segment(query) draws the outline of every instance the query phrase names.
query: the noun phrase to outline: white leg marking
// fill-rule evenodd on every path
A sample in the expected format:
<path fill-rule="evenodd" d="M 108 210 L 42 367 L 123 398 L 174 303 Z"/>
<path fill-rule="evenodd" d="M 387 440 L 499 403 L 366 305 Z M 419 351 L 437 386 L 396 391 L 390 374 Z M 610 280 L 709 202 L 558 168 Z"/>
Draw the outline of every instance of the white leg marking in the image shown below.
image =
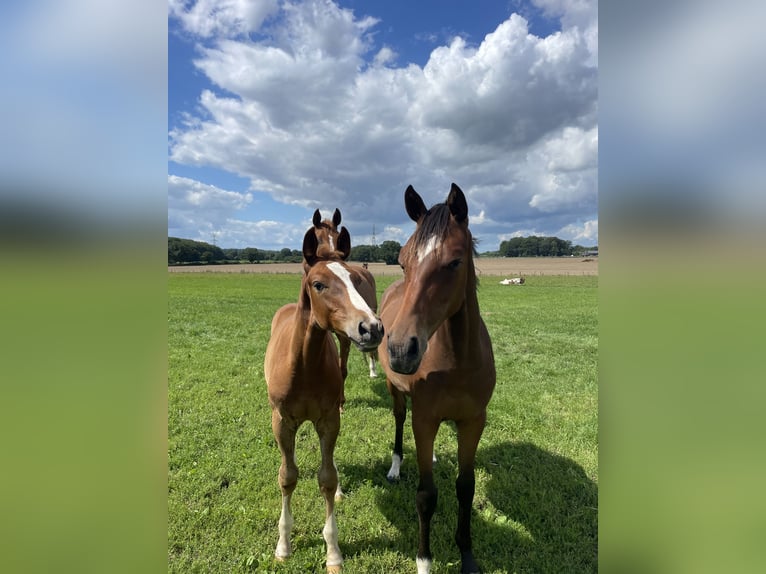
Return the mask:
<path fill-rule="evenodd" d="M 290 536 L 294 521 L 291 513 L 289 496 L 283 496 L 282 501 L 282 509 L 279 524 L 279 538 L 275 553 L 276 558 L 285 558 L 291 555 L 291 547 Z"/>
<path fill-rule="evenodd" d="M 424 558 L 416 558 L 417 570 L 417 574 L 429 574 L 431 567 L 431 560 Z"/>
<path fill-rule="evenodd" d="M 400 468 L 402 460 L 400 456 L 396 454 L 392 454 L 392 464 L 390 470 L 388 471 L 387 478 L 390 480 L 395 480 L 399 478 L 400 472 Z"/>
<path fill-rule="evenodd" d="M 338 531 L 334 513 L 334 512 L 327 517 L 323 531 L 323 536 L 327 546 L 327 566 L 337 566 L 343 563 L 343 559 L 338 544 Z"/>
<path fill-rule="evenodd" d="M 370 378 L 377 378 L 376 365 L 375 360 L 372 354 L 368 354 L 369 370 L 369 374 Z"/>

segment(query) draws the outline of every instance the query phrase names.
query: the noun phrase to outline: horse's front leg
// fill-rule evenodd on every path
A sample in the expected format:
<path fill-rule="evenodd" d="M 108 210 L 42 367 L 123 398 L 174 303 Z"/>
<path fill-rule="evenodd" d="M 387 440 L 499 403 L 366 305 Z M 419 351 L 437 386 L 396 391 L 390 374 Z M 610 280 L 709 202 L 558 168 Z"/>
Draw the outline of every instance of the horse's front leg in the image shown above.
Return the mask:
<path fill-rule="evenodd" d="M 429 574 L 432 562 L 432 556 L 430 548 L 430 542 L 431 520 L 437 505 L 438 492 L 433 479 L 433 449 L 435 437 L 439 426 L 439 421 L 422 421 L 418 419 L 416 410 L 413 404 L 412 424 L 416 445 L 417 459 L 419 474 L 419 481 L 416 498 L 416 504 L 419 520 L 419 541 L 416 561 L 418 574 Z"/>
<path fill-rule="evenodd" d="M 279 483 L 282 494 L 282 508 L 279 521 L 279 537 L 274 556 L 279 560 L 283 560 L 292 554 L 290 536 L 294 521 L 291 509 L 291 498 L 297 484 L 298 470 L 295 460 L 295 436 L 297 429 L 294 425 L 285 422 L 277 410 L 272 410 L 272 429 L 281 453 L 281 463 L 279 471 Z"/>
<path fill-rule="evenodd" d="M 458 476 L 456 480 L 456 493 L 458 501 L 458 520 L 455 540 L 461 554 L 461 574 L 481 574 L 481 570 L 476 562 L 472 553 L 471 522 L 471 516 L 475 487 L 475 476 L 474 471 L 475 457 L 479 441 L 485 425 L 486 413 L 482 413 L 478 418 L 468 421 L 461 421 L 457 423 L 458 444 Z"/>
<path fill-rule="evenodd" d="M 391 381 L 387 381 L 388 390 L 391 395 L 393 403 L 393 412 L 395 420 L 395 438 L 392 459 L 392 464 L 387 474 L 387 481 L 392 482 L 398 480 L 400 476 L 400 469 L 403 458 L 403 428 L 406 417 L 406 396 L 389 382 Z"/>
<path fill-rule="evenodd" d="M 336 498 L 340 498 L 340 489 L 337 470 L 333 458 L 334 450 L 340 426 L 339 411 L 332 411 L 315 423 L 315 428 L 319 437 L 321 456 L 321 463 L 318 475 L 319 486 L 326 503 L 326 516 L 323 534 L 327 548 L 326 563 L 327 573 L 339 573 L 342 567 L 343 559 L 338 543 L 338 531 L 334 511 L 334 505 Z"/>

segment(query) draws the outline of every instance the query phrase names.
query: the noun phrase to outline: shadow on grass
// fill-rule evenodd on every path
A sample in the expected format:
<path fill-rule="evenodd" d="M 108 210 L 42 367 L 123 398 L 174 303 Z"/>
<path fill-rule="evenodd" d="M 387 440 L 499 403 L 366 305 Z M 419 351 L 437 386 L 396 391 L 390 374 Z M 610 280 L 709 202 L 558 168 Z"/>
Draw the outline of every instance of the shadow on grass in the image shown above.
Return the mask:
<path fill-rule="evenodd" d="M 472 522 L 474 556 L 485 571 L 530 572 L 597 572 L 597 509 L 598 487 L 575 461 L 545 451 L 532 444 L 506 442 L 478 450 L 476 462 L 477 474 L 486 473 L 486 486 L 482 493 L 477 489 Z M 379 509 L 399 533 L 395 540 L 362 540 L 343 548 L 349 558 L 360 552 L 394 547 L 398 553 L 414 558 L 417 548 L 417 517 L 415 499 L 418 478 L 413 453 L 406 453 L 401 482 L 389 485 L 384 478 L 388 467 L 383 463 L 363 468 L 347 468 L 344 473 L 353 482 L 374 477 L 373 483 L 383 486 L 376 498 Z M 454 543 L 457 509 L 454 482 L 457 472 L 455 460 L 447 456 L 434 466 L 435 479 L 439 492 L 438 506 L 432 522 L 432 550 L 435 560 L 449 565 L 441 571 L 459 572 L 459 553 Z"/>

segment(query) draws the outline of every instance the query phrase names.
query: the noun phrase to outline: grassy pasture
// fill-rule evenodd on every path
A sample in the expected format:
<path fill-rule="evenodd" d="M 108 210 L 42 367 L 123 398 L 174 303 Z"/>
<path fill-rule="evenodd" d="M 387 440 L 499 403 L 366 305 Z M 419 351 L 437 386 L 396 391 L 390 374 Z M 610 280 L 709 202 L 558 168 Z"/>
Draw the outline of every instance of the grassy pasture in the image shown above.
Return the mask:
<path fill-rule="evenodd" d="M 270 414 L 263 375 L 263 358 L 273 314 L 280 305 L 297 300 L 300 279 L 298 275 L 169 273 L 168 540 L 168 572 L 257 572 L 298 573 L 324 572 L 323 501 L 315 481 L 319 460 L 318 442 L 310 423 L 298 431 L 297 460 L 301 474 L 294 498 L 293 557 L 281 564 L 273 559 L 280 505 L 277 473 L 281 459 L 270 429 Z M 493 342 L 498 376 L 487 425 L 477 456 L 473 527 L 474 553 L 486 573 L 525 572 L 596 572 L 597 566 L 598 443 L 597 438 L 597 276 L 528 276 L 526 286 L 499 286 L 497 277 L 484 275 L 479 290 L 480 305 Z M 393 420 L 384 378 L 369 379 L 361 353 L 352 349 L 346 388 L 347 402 L 335 456 L 346 498 L 335 507 L 346 573 L 414 573 L 417 542 L 416 486 L 417 472 L 408 412 L 401 482 L 391 485 L 385 480 L 393 442 Z M 431 529 L 435 573 L 459 573 L 459 554 L 453 540 L 456 523 L 456 443 L 453 429 L 445 422 L 437 437 L 435 474 L 440 496 Z M 379 295 L 395 277 L 378 278 Z"/>

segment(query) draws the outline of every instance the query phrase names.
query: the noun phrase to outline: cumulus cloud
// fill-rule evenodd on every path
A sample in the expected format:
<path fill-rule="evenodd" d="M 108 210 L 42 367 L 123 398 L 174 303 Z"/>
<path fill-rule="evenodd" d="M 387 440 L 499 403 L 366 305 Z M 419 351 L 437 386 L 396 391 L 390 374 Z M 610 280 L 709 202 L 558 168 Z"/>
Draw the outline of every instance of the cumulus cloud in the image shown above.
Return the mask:
<path fill-rule="evenodd" d="M 277 11 L 279 5 L 278 0 L 260 0 L 256 2 L 249 0 L 198 0 L 189 2 L 188 0 L 168 0 L 169 15 L 177 19 L 186 31 L 201 37 L 224 36 L 236 36 L 258 31 L 266 19 Z"/>
<path fill-rule="evenodd" d="M 312 208 L 329 205 L 342 206 L 345 220 L 367 235 L 374 222 L 396 226 L 407 221 L 401 197 L 411 182 L 428 203 L 444 200 L 452 180 L 464 189 L 479 234 L 485 234 L 488 250 L 510 224 L 522 228 L 524 219 L 555 215 L 574 221 L 594 218 L 597 210 L 597 47 L 587 33 L 597 27 L 597 13 L 588 2 L 539 2 L 543 8 L 562 20 L 562 29 L 542 39 L 530 33 L 526 19 L 514 13 L 475 47 L 459 37 L 433 50 L 426 65 L 395 66 L 396 55 L 391 47 L 375 45 L 374 31 L 379 21 L 325 1 L 309 0 L 279 6 L 264 34 L 247 40 L 236 37 L 242 19 L 229 18 L 229 32 L 209 31 L 221 36 L 200 49 L 195 65 L 217 88 L 200 93 L 199 112 L 170 129 L 170 158 L 179 164 L 216 167 L 249 179 L 252 192 L 267 192 L 280 202 Z M 549 221 L 549 235 L 566 225 L 558 219 Z"/>
<path fill-rule="evenodd" d="M 191 179 L 172 175 L 168 175 L 168 218 L 169 234 L 173 235 L 175 229 L 192 230 L 198 235 L 202 233 L 223 228 L 229 218 L 236 212 L 245 208 L 252 200 L 252 194 L 229 191 Z"/>
<path fill-rule="evenodd" d="M 589 220 L 581 223 L 570 224 L 559 230 L 558 235 L 561 237 L 566 237 L 576 242 L 579 241 L 589 244 L 598 242 L 598 220 Z"/>

